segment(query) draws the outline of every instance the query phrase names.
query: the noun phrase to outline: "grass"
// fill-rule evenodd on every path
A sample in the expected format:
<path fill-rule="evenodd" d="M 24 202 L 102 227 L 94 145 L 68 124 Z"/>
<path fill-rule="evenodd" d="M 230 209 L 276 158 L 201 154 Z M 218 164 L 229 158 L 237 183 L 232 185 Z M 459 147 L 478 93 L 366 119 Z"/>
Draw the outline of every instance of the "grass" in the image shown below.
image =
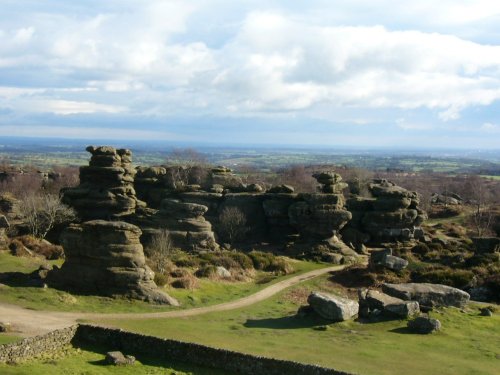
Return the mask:
<path fill-rule="evenodd" d="M 21 340 L 21 338 L 19 337 L 8 334 L 3 333 L 1 334 L 0 335 L 0 345 L 7 344 L 13 342 L 15 342 Z"/>
<path fill-rule="evenodd" d="M 141 333 L 199 343 L 248 353 L 323 365 L 340 370 L 362 374 L 394 374 L 398 373 L 413 374 L 497 374 L 500 355 L 500 316 L 486 317 L 479 316 L 477 306 L 471 305 L 464 314 L 454 307 L 431 313 L 443 323 L 442 332 L 427 336 L 408 334 L 405 320 L 398 320 L 367 324 L 354 321 L 332 324 L 312 315 L 300 318 L 293 316 L 311 289 L 335 289 L 334 285 L 328 282 L 326 278 L 320 278 L 288 290 L 268 300 L 243 309 L 208 314 L 186 318 L 141 320 L 108 320 L 101 323 Z"/>
<path fill-rule="evenodd" d="M 29 287 L 21 284 L 17 286 L 12 284 L 8 286 L 1 286 L 0 301 L 9 303 L 36 310 L 108 313 L 131 312 L 151 312 L 166 311 L 179 308 L 155 305 L 145 302 L 126 299 L 72 294 L 63 291 L 50 288 Z M 285 276 L 274 276 L 268 273 L 259 272 L 255 281 L 249 282 L 224 282 L 205 279 L 199 280 L 200 287 L 194 290 L 176 289 L 168 287 L 163 290 L 179 300 L 182 308 L 206 306 L 226 302 L 247 296 L 275 283 L 290 277 L 326 266 L 322 264 L 300 261 L 294 261 L 293 265 L 296 272 Z M 43 261 L 37 258 L 25 258 L 15 257 L 7 253 L 0 253 L 0 273 L 5 272 L 19 271 L 25 273 L 29 273 L 38 268 Z"/>
<path fill-rule="evenodd" d="M 228 373 L 173 361 L 161 360 L 144 357 L 138 358 L 134 365 L 124 366 L 117 366 L 107 365 L 104 360 L 106 351 L 101 348 L 97 349 L 93 347 L 84 349 L 69 347 L 58 352 L 42 356 L 38 358 L 12 365 L 0 364 L 0 373 L 3 375 L 19 375 L 23 374 L 40 375 L 50 374 L 55 375 L 77 374 L 86 375 L 114 374 L 135 375 L 147 374 L 150 375 L 158 374 L 193 375 L 222 375 Z"/>

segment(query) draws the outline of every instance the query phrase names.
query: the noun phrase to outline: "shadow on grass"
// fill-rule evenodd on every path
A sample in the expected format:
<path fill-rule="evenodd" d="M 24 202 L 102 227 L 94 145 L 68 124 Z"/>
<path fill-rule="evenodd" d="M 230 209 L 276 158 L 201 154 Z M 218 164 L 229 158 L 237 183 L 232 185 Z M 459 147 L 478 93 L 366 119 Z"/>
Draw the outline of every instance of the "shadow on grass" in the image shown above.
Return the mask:
<path fill-rule="evenodd" d="M 176 371 L 185 372 L 194 375 L 221 375 L 226 374 L 231 375 L 235 375 L 234 373 L 226 371 L 202 367 L 179 361 L 166 358 L 161 358 L 135 353 L 128 352 L 119 347 L 108 347 L 101 345 L 90 344 L 79 340 L 74 340 L 72 344 L 76 348 L 89 352 L 105 355 L 110 351 L 120 350 L 125 355 L 133 355 L 143 365 L 154 367 L 169 369 L 175 369 L 174 374 Z M 114 366 L 108 364 L 103 357 L 103 359 L 86 362 L 92 365 L 105 367 Z"/>
<path fill-rule="evenodd" d="M 400 328 L 395 328 L 391 330 L 388 331 L 392 333 L 405 334 L 415 334 L 407 327 L 398 327 Z"/>
<path fill-rule="evenodd" d="M 296 315 L 277 318 L 255 319 L 248 319 L 243 325 L 247 328 L 255 328 L 278 329 L 290 329 L 311 328 L 319 326 L 327 325 L 333 322 L 327 320 L 313 314 L 309 314 L 303 317 L 301 317 Z"/>

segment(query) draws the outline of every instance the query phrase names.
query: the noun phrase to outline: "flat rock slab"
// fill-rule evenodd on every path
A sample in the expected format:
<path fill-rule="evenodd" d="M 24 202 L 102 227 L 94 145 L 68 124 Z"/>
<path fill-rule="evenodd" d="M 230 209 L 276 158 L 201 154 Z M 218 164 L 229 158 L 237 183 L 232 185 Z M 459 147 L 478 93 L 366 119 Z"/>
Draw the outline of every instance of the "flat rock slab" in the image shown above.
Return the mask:
<path fill-rule="evenodd" d="M 391 296 L 405 300 L 411 300 L 418 301 L 420 306 L 433 307 L 447 306 L 464 307 L 470 299 L 470 295 L 462 290 L 448 286 L 439 284 L 423 283 L 413 283 L 391 284 L 385 283 L 382 288 L 383 292 Z"/>
<path fill-rule="evenodd" d="M 358 302 L 346 298 L 340 297 L 325 293 L 313 292 L 308 296 L 308 302 L 315 312 L 319 314 L 323 318 L 334 321 L 344 321 L 350 319 L 358 314 L 359 308 Z"/>

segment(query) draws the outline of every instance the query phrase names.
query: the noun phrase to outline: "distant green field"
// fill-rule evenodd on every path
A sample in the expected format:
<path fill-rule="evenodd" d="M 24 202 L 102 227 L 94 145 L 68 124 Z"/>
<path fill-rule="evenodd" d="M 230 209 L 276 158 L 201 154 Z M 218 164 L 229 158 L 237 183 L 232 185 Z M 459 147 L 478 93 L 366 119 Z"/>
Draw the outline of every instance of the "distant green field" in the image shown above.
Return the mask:
<path fill-rule="evenodd" d="M 137 320 L 109 320 L 100 322 L 109 325 L 147 334 L 209 345 L 248 353 L 323 365 L 340 370 L 366 375 L 403 374 L 459 374 L 497 374 L 500 355 L 500 315 L 489 317 L 479 316 L 478 308 L 472 304 L 463 312 L 455 308 L 442 309 L 431 314 L 443 323 L 442 332 L 430 335 L 409 334 L 406 328 L 406 321 L 402 320 L 365 324 L 354 321 L 331 324 L 318 317 L 310 316 L 299 318 L 295 316 L 298 307 L 303 303 L 310 290 L 322 289 L 333 290 L 326 278 L 320 278 L 282 293 L 268 300 L 243 309 L 208 314 L 186 318 Z M 321 330 L 317 327 L 326 327 Z"/>

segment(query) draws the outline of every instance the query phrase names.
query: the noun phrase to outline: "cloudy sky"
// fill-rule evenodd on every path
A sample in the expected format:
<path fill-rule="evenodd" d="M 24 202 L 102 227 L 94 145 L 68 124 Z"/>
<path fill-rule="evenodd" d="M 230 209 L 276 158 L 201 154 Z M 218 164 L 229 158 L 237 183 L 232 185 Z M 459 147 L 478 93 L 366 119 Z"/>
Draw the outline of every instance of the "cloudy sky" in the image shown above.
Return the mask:
<path fill-rule="evenodd" d="M 0 0 L 0 136 L 18 136 L 123 139 L 133 140 L 146 139 L 200 143 L 318 145 L 324 146 L 393 147 L 500 148 L 500 2 L 489 0 L 310 0 L 178 0 Z"/>

